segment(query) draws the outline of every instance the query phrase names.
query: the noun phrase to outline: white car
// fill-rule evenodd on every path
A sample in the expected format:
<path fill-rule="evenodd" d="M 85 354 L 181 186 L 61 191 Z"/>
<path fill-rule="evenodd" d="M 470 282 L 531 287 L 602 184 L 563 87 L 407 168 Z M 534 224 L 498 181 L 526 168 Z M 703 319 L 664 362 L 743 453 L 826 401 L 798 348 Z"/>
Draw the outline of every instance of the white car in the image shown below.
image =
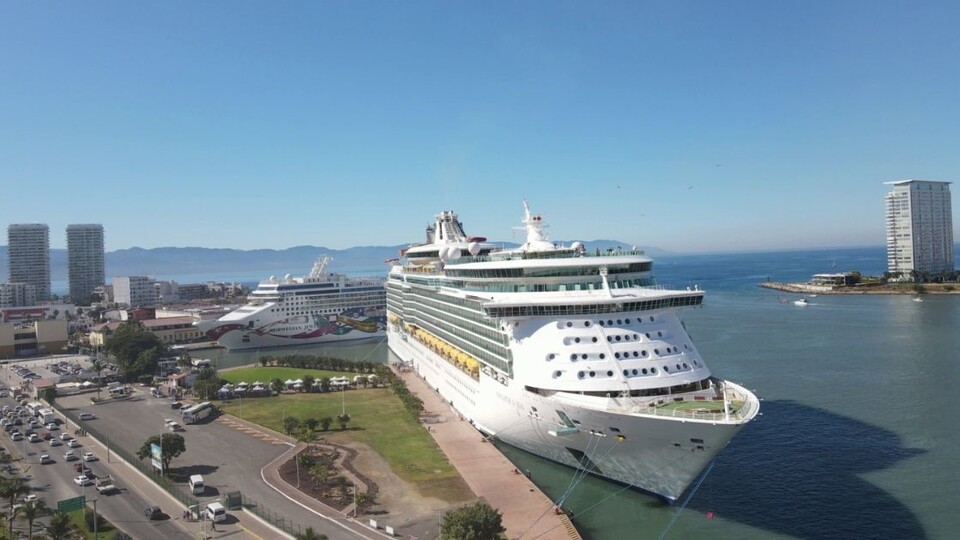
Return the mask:
<path fill-rule="evenodd" d="M 72 437 L 71 435 L 66 432 L 62 432 L 60 436 L 60 439 L 64 441 L 67 441 L 71 439 Z"/>
<path fill-rule="evenodd" d="M 96 456 L 91 452 L 84 452 L 83 455 L 83 460 L 88 462 L 97 460 Z"/>
<path fill-rule="evenodd" d="M 75 439 L 71 439 L 67 442 L 67 446 L 71 448 L 76 448 L 81 446 L 79 442 Z"/>
<path fill-rule="evenodd" d="M 78 459 L 77 453 L 71 450 L 70 450 L 66 452 L 65 452 L 63 457 L 65 461 L 70 461 Z"/>
<path fill-rule="evenodd" d="M 52 447 L 61 446 L 62 442 L 58 439 L 52 437 L 49 441 L 50 446 Z"/>
<path fill-rule="evenodd" d="M 23 435 L 19 432 L 15 432 L 11 435 L 11 439 L 14 441 L 19 441 L 23 440 Z"/>
<path fill-rule="evenodd" d="M 58 424 L 52 422 L 47 424 L 45 426 L 48 431 L 52 431 L 60 429 L 59 428 Z"/>
<path fill-rule="evenodd" d="M 40 464 L 44 464 L 53 463 L 53 461 L 49 454 L 42 454 L 40 457 Z"/>
<path fill-rule="evenodd" d="M 95 418 L 95 416 L 91 413 L 87 412 L 83 412 L 79 414 L 79 419 L 82 420 L 91 420 Z"/>
<path fill-rule="evenodd" d="M 33 443 L 36 442 L 40 442 L 41 440 L 39 436 L 35 433 L 30 433 L 28 437 L 29 442 Z"/>
<path fill-rule="evenodd" d="M 83 486 L 92 485 L 94 484 L 94 480 L 84 475 L 79 475 L 81 476 L 77 476 L 72 480 L 78 485 Z"/>

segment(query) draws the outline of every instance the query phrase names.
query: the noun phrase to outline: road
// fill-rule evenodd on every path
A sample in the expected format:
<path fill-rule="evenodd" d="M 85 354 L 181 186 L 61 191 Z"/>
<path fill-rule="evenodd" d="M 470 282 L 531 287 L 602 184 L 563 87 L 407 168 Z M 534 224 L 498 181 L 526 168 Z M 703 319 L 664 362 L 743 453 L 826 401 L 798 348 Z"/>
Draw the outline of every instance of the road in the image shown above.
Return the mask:
<path fill-rule="evenodd" d="M 267 437 L 251 435 L 215 421 L 206 420 L 202 423 L 184 426 L 180 433 L 185 439 L 186 452 L 172 461 L 170 470 L 182 483 L 184 491 L 188 491 L 186 480 L 190 474 L 203 474 L 207 490 L 197 498 L 203 503 L 219 499 L 228 492 L 239 491 L 273 514 L 278 514 L 303 528 L 310 527 L 334 540 L 359 538 L 338 525 L 292 502 L 264 482 L 260 472 L 261 468 L 290 448 L 286 443 Z M 93 412 L 98 418 L 89 422 L 110 437 L 112 442 L 134 453 L 149 436 L 170 432 L 165 429 L 165 417 L 180 421 L 178 410 L 171 408 L 171 400 L 151 396 L 148 392 L 138 388 L 131 399 L 114 401 L 91 408 L 88 396 L 60 397 L 57 402 L 69 409 Z"/>
<path fill-rule="evenodd" d="M 88 502 L 96 498 L 97 511 L 107 519 L 135 538 L 154 540 L 194 538 L 193 534 L 179 519 L 179 514 L 163 520 L 153 521 L 145 519 L 144 510 L 153 504 L 134 490 L 120 485 L 120 490 L 111 495 L 100 496 L 93 486 L 82 487 L 75 484 L 72 479 L 77 475 L 73 468 L 73 462 L 64 462 L 63 455 L 68 448 L 64 445 L 51 447 L 47 441 L 35 443 L 13 441 L 4 432 L 0 440 L 13 455 L 19 455 L 25 458 L 14 463 L 14 473 L 28 480 L 32 493 L 37 494 L 49 507 L 56 509 L 58 501 L 86 494 Z M 87 463 L 95 475 L 112 474 L 101 461 Z M 39 465 L 40 454 L 49 454 L 55 463 Z M 16 405 L 11 398 L 0 398 L 0 405 Z M 74 450 L 79 454 L 89 449 L 81 447 Z M 53 431 L 57 436 L 60 431 Z M 34 531 L 38 530 L 35 522 Z M 190 524 L 193 529 L 197 526 Z M 41 429 L 39 433 L 47 430 Z"/>

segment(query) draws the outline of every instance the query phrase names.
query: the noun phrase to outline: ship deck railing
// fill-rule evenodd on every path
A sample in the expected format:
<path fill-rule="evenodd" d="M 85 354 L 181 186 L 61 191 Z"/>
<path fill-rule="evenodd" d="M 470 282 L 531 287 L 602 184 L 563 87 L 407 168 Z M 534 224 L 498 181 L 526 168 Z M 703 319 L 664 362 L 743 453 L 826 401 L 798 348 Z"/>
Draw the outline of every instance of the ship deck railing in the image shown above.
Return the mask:
<path fill-rule="evenodd" d="M 612 395 L 606 399 L 605 409 L 613 413 L 676 418 L 682 419 L 730 423 L 740 422 L 753 417 L 759 405 L 756 398 L 738 386 L 728 383 L 721 389 L 693 394 L 651 396 L 642 398 Z M 588 406 L 595 407 L 599 405 L 596 397 L 588 397 L 570 393 L 562 393 L 562 400 L 576 402 Z"/>

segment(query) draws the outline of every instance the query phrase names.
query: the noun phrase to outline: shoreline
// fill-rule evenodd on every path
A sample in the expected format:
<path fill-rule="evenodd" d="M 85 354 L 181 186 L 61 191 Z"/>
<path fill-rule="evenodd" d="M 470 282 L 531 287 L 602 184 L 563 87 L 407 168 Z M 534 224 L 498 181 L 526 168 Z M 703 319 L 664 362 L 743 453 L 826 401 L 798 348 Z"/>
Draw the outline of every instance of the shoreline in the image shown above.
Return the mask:
<path fill-rule="evenodd" d="M 931 290 L 931 284 L 917 284 L 924 288 L 919 291 L 913 289 L 911 285 L 898 285 L 892 287 L 888 285 L 859 287 L 834 287 L 801 283 L 777 282 L 763 282 L 758 284 L 759 287 L 790 293 L 828 295 L 953 295 L 960 295 L 960 284 L 956 290 L 943 290 L 942 284 L 935 284 L 937 288 Z"/>

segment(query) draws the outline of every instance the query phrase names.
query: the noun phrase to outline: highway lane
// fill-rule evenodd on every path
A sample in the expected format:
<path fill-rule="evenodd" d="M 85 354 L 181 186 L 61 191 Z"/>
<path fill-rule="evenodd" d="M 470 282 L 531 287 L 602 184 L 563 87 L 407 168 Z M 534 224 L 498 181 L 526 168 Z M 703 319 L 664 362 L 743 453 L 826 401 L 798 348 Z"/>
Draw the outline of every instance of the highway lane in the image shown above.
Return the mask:
<path fill-rule="evenodd" d="M 163 508 L 172 515 L 169 519 L 153 521 L 146 519 L 144 510 L 153 504 L 135 490 L 125 486 L 118 480 L 119 491 L 109 495 L 99 495 L 94 486 L 81 487 L 72 481 L 78 473 L 74 471 L 73 464 L 79 461 L 67 462 L 62 457 L 68 449 L 66 445 L 51 447 L 47 441 L 33 443 L 25 442 L 15 443 L 5 432 L 0 438 L 7 449 L 25 459 L 15 462 L 16 473 L 28 480 L 32 492 L 40 496 L 49 507 L 56 509 L 58 501 L 82 495 L 87 497 L 88 502 L 96 499 L 98 512 L 119 528 L 135 538 L 153 540 L 193 538 L 189 528 L 193 524 L 182 524 L 177 509 Z M 96 475 L 105 475 L 110 473 L 100 460 L 86 463 Z M 55 462 L 41 465 L 38 460 L 42 454 L 49 454 Z M 15 405 L 11 398 L 2 398 L 0 404 Z M 84 447 L 72 449 L 79 454 L 88 450 Z M 42 428 L 36 432 L 42 434 L 46 430 Z M 59 436 L 60 430 L 51 432 Z"/>
<path fill-rule="evenodd" d="M 261 439 L 214 421 L 194 425 L 186 425 L 181 433 L 185 440 L 187 452 L 173 460 L 170 467 L 180 476 L 184 491 L 188 491 L 185 481 L 189 474 L 203 474 L 207 488 L 204 494 L 198 497 L 203 503 L 219 499 L 229 491 L 240 491 L 274 513 L 280 514 L 303 528 L 310 527 L 334 540 L 358 538 L 354 534 L 292 502 L 265 483 L 260 474 L 261 468 L 290 448 L 285 443 Z M 121 400 L 90 408 L 88 398 L 75 397 L 59 399 L 60 404 L 72 409 L 94 412 L 98 418 L 89 422 L 109 435 L 113 443 L 132 451 L 137 450 L 148 437 L 165 431 L 164 418 L 171 418 L 179 422 L 179 412 L 171 407 L 171 400 L 151 396 L 148 392 L 138 388 L 132 400 Z"/>

